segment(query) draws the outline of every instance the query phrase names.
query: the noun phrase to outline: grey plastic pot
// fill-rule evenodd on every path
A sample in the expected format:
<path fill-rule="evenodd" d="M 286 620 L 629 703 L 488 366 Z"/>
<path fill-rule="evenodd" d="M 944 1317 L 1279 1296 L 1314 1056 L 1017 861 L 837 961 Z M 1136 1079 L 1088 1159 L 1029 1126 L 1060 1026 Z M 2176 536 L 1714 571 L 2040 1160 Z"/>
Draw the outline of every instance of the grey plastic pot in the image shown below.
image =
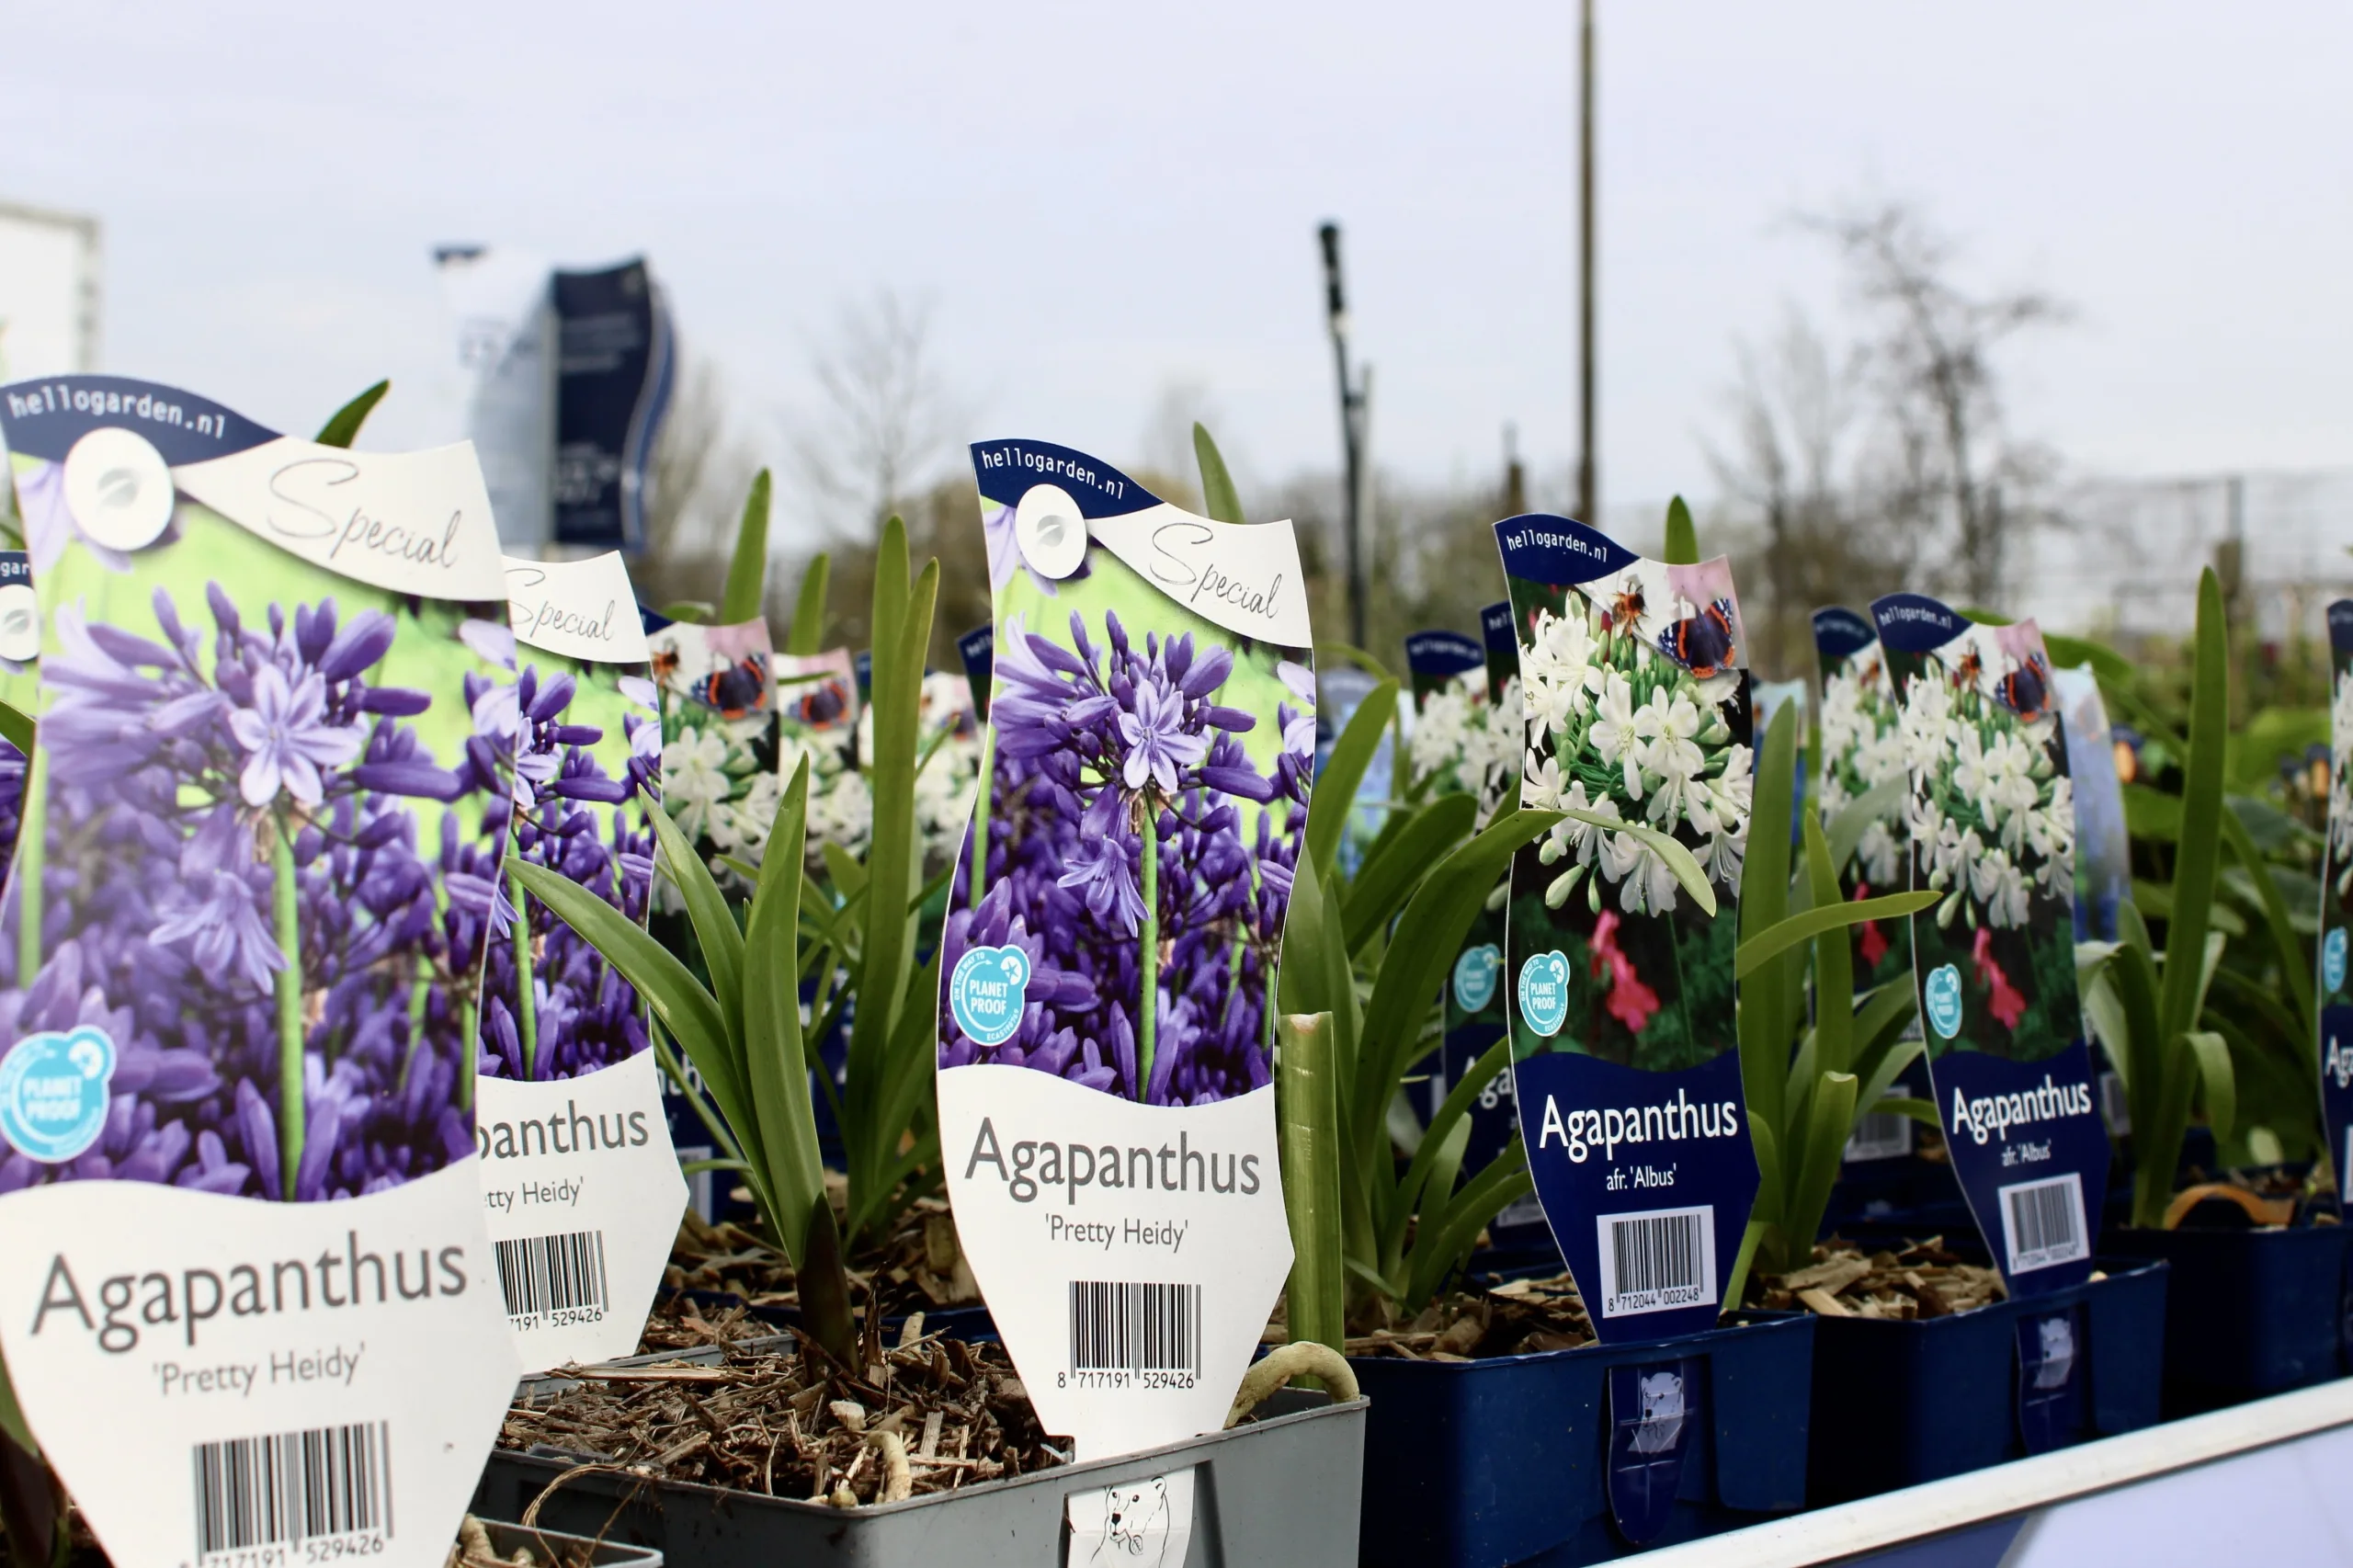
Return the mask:
<path fill-rule="evenodd" d="M 537 1562 L 568 1568 L 585 1562 L 597 1568 L 663 1568 L 663 1554 L 657 1551 L 552 1530 L 481 1519 L 496 1556 L 512 1562 L 518 1549 L 527 1549 Z"/>
<path fill-rule="evenodd" d="M 542 1501 L 538 1517 L 551 1526 L 657 1550 L 670 1568 L 769 1568 L 785 1563 L 845 1568 L 898 1568 L 909 1564 L 955 1564 L 959 1568 L 1062 1568 L 1067 1497 L 1188 1469 L 1195 1471 L 1195 1520 L 1185 1568 L 1282 1564 L 1287 1568 L 1348 1568 L 1357 1562 L 1367 1400 L 1335 1404 L 1325 1394 L 1286 1389 L 1259 1405 L 1259 1418 L 1233 1429 L 1134 1455 L 1075 1465 L 885 1505 L 849 1509 L 695 1484 L 645 1481 L 604 1471 L 577 1475 Z M 502 1451 L 492 1454 L 473 1502 L 483 1517 L 516 1518 L 575 1461 L 568 1458 Z"/>

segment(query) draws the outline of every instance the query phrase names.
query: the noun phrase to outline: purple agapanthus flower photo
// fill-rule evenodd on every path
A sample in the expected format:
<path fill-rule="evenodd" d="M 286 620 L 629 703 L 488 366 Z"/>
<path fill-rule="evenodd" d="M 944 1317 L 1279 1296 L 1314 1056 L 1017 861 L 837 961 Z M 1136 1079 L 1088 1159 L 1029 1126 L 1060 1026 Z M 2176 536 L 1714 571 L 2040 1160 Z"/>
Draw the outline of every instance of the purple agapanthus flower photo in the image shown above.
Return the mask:
<path fill-rule="evenodd" d="M 378 1191 L 440 1169 L 472 1150 L 465 1064 L 485 939 L 494 915 L 498 841 L 506 830 L 511 740 L 475 735 L 461 756 L 437 757 L 414 721 L 456 700 L 455 672 L 476 662 L 456 635 L 462 608 L 352 588 L 349 596 L 375 607 L 347 612 L 333 596 L 247 615 L 217 579 L 191 616 L 165 586 L 149 599 L 157 637 L 143 636 L 63 602 L 53 610 L 54 647 L 42 661 L 39 755 L 0 929 L 0 1041 L 85 1025 L 105 1030 L 118 1052 L 105 1130 L 83 1153 L 54 1165 L 10 1150 L 0 1163 L 0 1193 L 59 1179 L 131 1179 L 275 1200 L 316 1200 Z M 403 639 L 423 651 L 399 665 L 422 686 L 385 677 Z"/>
<path fill-rule="evenodd" d="M 977 901 L 973 847 L 968 839 L 944 935 L 943 975 L 972 947 L 1020 947 L 1031 962 L 1025 1010 L 1012 1038 L 986 1047 L 968 1038 L 943 1007 L 939 1066 L 990 1062 L 1042 1070 L 1126 1098 L 1159 1105 L 1213 1103 L 1269 1083 L 1269 994 L 1294 869 L 1303 842 L 1313 742 L 1312 675 L 1279 651 L 1250 644 L 1238 651 L 1191 632 L 1135 634 L 1107 607 L 1096 633 L 1085 610 L 1068 612 L 1069 642 L 1028 629 L 1022 613 L 1008 616 L 997 642 L 990 719 L 995 759 Z M 1251 662 L 1253 707 L 1235 706 L 1237 652 Z M 1272 767 L 1255 762 L 1245 739 L 1258 740 Z"/>
<path fill-rule="evenodd" d="M 514 753 L 514 851 L 519 858 L 573 880 L 638 924 L 646 921 L 654 869 L 654 840 L 644 812 L 659 807 L 660 721 L 651 683 L 614 666 L 581 665 L 527 651 L 520 676 L 494 694 L 482 677 L 469 677 L 467 694 L 478 728 L 503 729 Z M 478 1068 L 483 1075 L 529 1080 L 568 1079 L 624 1061 L 649 1045 L 642 1006 L 633 990 L 591 945 L 544 904 L 529 897 L 510 871 L 500 892 L 483 992 Z"/>

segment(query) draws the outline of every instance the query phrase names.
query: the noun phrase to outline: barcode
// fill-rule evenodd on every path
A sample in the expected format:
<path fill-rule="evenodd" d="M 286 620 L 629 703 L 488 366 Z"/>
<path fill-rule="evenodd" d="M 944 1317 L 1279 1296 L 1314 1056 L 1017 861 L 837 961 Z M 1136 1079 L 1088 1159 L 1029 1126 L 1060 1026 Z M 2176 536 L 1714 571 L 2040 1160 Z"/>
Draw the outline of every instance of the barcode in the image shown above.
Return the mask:
<path fill-rule="evenodd" d="M 1909 1117 L 1893 1113 L 1870 1112 L 1859 1119 L 1846 1146 L 1843 1157 L 1848 1163 L 1874 1161 L 1908 1155 L 1914 1151 L 1913 1124 Z"/>
<path fill-rule="evenodd" d="M 199 1444 L 192 1449 L 199 1555 L 365 1532 L 392 1533 L 389 1423 L 374 1422 Z"/>
<path fill-rule="evenodd" d="M 604 1244 L 601 1230 L 495 1241 L 494 1253 L 507 1314 L 510 1318 L 591 1309 L 601 1311 L 607 1303 L 607 1279 Z"/>
<path fill-rule="evenodd" d="M 1202 1287 L 1196 1284 L 1075 1281 L 1070 1283 L 1070 1353 L 1073 1370 L 1179 1371 L 1199 1372 L 1200 1358 Z"/>
<path fill-rule="evenodd" d="M 2080 1176 L 2072 1172 L 2063 1176 L 1999 1188 L 2010 1272 L 2017 1273 L 2072 1261 L 2086 1256 Z"/>
<path fill-rule="evenodd" d="M 1707 1304 L 1717 1300 L 1712 1205 L 1688 1209 L 1598 1216 L 1602 1316 L 1616 1317 Z"/>

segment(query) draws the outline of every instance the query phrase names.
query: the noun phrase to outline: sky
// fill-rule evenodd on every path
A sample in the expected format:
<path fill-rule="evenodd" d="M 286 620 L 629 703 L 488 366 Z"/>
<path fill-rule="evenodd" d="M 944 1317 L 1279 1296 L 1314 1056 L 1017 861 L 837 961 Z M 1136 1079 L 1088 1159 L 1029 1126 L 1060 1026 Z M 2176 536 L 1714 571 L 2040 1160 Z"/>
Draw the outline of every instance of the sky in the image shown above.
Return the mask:
<path fill-rule="evenodd" d="M 779 457 L 815 404 L 810 362 L 848 305 L 885 288 L 928 308 L 937 365 L 972 437 L 1031 435 L 1135 463 L 1167 389 L 1192 387 L 1245 483 L 1336 464 L 1338 436 L 1314 229 L 1342 223 L 1357 352 L 1375 368 L 1372 445 L 1382 466 L 1425 483 L 1492 478 L 1507 421 L 1537 474 L 1564 472 L 1575 455 L 1574 7 L 1567 4 L 1081 6 L 464 5 L 154 6 L 85 0 L 15 10 L 0 67 L 0 198 L 96 213 L 105 222 L 104 369 L 190 386 L 272 426 L 304 431 L 380 374 L 395 381 L 368 444 L 416 446 L 457 434 L 461 394 L 429 250 L 454 240 L 520 246 L 576 267 L 646 253 L 672 299 L 687 351 L 718 366 L 743 438 Z M 1835 259 L 1797 217 L 1887 197 L 1915 201 L 1960 244 L 1957 275 L 1972 287 L 2037 286 L 2073 302 L 2075 316 L 2006 358 L 2015 423 L 2086 476 L 2353 464 L 2353 182 L 2345 177 L 2353 9 L 2311 3 L 2228 7 L 2117 0 L 1930 6 L 1794 0 L 1773 6 L 1599 0 L 1600 483 L 1614 501 L 1710 489 L 1703 443 L 1726 439 L 1737 343 L 1765 341 L 1788 306 L 1850 333 Z"/>

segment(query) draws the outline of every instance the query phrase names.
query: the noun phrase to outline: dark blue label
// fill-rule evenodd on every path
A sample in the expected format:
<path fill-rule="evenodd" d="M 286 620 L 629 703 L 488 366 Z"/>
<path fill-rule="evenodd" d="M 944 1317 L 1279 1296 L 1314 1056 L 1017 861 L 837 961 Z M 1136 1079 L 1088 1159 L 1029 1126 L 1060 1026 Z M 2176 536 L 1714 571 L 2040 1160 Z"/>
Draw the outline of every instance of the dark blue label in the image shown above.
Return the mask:
<path fill-rule="evenodd" d="M 666 311 L 643 261 L 639 259 L 595 272 L 556 272 L 551 278 L 551 297 L 560 332 L 556 447 L 552 490 L 554 537 L 562 543 L 638 551 L 645 545 L 643 505 L 654 440 L 666 408 L 671 387 L 673 353 Z"/>
<path fill-rule="evenodd" d="M 2032 1062 L 2014 1061 L 1978 1051 L 1947 1051 L 1930 1065 L 1931 1091 L 1953 1165 L 1981 1233 L 2015 1296 L 2040 1294 L 2082 1282 L 2090 1276 L 2109 1156 L 2107 1134 L 2096 1105 L 2088 1048 L 2080 1040 L 2057 1055 Z"/>
<path fill-rule="evenodd" d="M 1004 439 L 972 443 L 972 450 L 978 486 L 983 498 L 1002 505 L 1016 506 L 1032 486 L 1051 483 L 1070 495 L 1086 519 L 1128 515 L 1160 504 L 1161 499 L 1124 474 L 1087 454 L 1049 443 L 1026 439 Z"/>
<path fill-rule="evenodd" d="M 1813 629 L 1818 653 L 1833 658 L 1844 658 L 1870 645 L 1877 638 L 1871 624 L 1857 612 L 1840 606 L 1816 609 L 1812 618 Z"/>
<path fill-rule="evenodd" d="M 1556 586 L 1581 584 L 1624 570 L 1643 559 L 1598 530 L 1572 519 L 1545 514 L 1527 514 L 1494 524 L 1506 574 Z"/>
<path fill-rule="evenodd" d="M 1480 616 L 1488 681 L 1489 701 L 1499 702 L 1506 684 L 1517 676 L 1518 646 L 1511 606 L 1508 600 L 1483 607 Z"/>
<path fill-rule="evenodd" d="M 2322 1097 L 2342 1202 L 2353 1202 L 2353 1005 L 2325 1005 L 2320 1011 Z M 2329 934 L 2342 935 L 2342 926 Z"/>
<path fill-rule="evenodd" d="M 1574 1052 L 1552 1051 L 1522 1059 L 1514 1071 L 1520 1125 L 1538 1193 L 1597 1333 L 1604 1340 L 1636 1340 L 1699 1332 L 1712 1327 L 1761 1177 L 1746 1134 L 1737 1054 L 1728 1051 L 1684 1072 L 1647 1072 Z"/>
<path fill-rule="evenodd" d="M 0 587 L 19 585 L 30 585 L 31 574 L 28 553 L 19 551 L 0 551 Z"/>
<path fill-rule="evenodd" d="M 2353 653 L 2353 599 L 2340 599 L 2330 604 L 2326 610 L 2327 620 L 2333 650 Z"/>
<path fill-rule="evenodd" d="M 1416 632 L 1405 638 L 1405 647 L 1409 671 L 1416 676 L 1449 676 L 1482 667 L 1484 657 L 1483 645 L 1458 632 L 1439 630 Z"/>
<path fill-rule="evenodd" d="M 232 455 L 278 437 L 276 433 L 207 398 L 175 388 L 121 377 L 99 375 L 67 375 L 0 387 L 0 431 L 10 452 L 61 462 L 82 436 L 102 426 L 134 430 L 152 444 L 169 467 Z"/>
<path fill-rule="evenodd" d="M 1872 620 L 1881 642 L 1888 647 L 1912 652 L 1929 652 L 1943 646 L 1970 623 L 1958 612 L 1928 596 L 1900 592 L 1875 600 L 1871 607 Z"/>
<path fill-rule="evenodd" d="M 994 629 L 990 624 L 971 630 L 958 638 L 957 646 L 972 694 L 976 715 L 983 722 L 987 720 L 990 690 L 993 680 Z"/>

